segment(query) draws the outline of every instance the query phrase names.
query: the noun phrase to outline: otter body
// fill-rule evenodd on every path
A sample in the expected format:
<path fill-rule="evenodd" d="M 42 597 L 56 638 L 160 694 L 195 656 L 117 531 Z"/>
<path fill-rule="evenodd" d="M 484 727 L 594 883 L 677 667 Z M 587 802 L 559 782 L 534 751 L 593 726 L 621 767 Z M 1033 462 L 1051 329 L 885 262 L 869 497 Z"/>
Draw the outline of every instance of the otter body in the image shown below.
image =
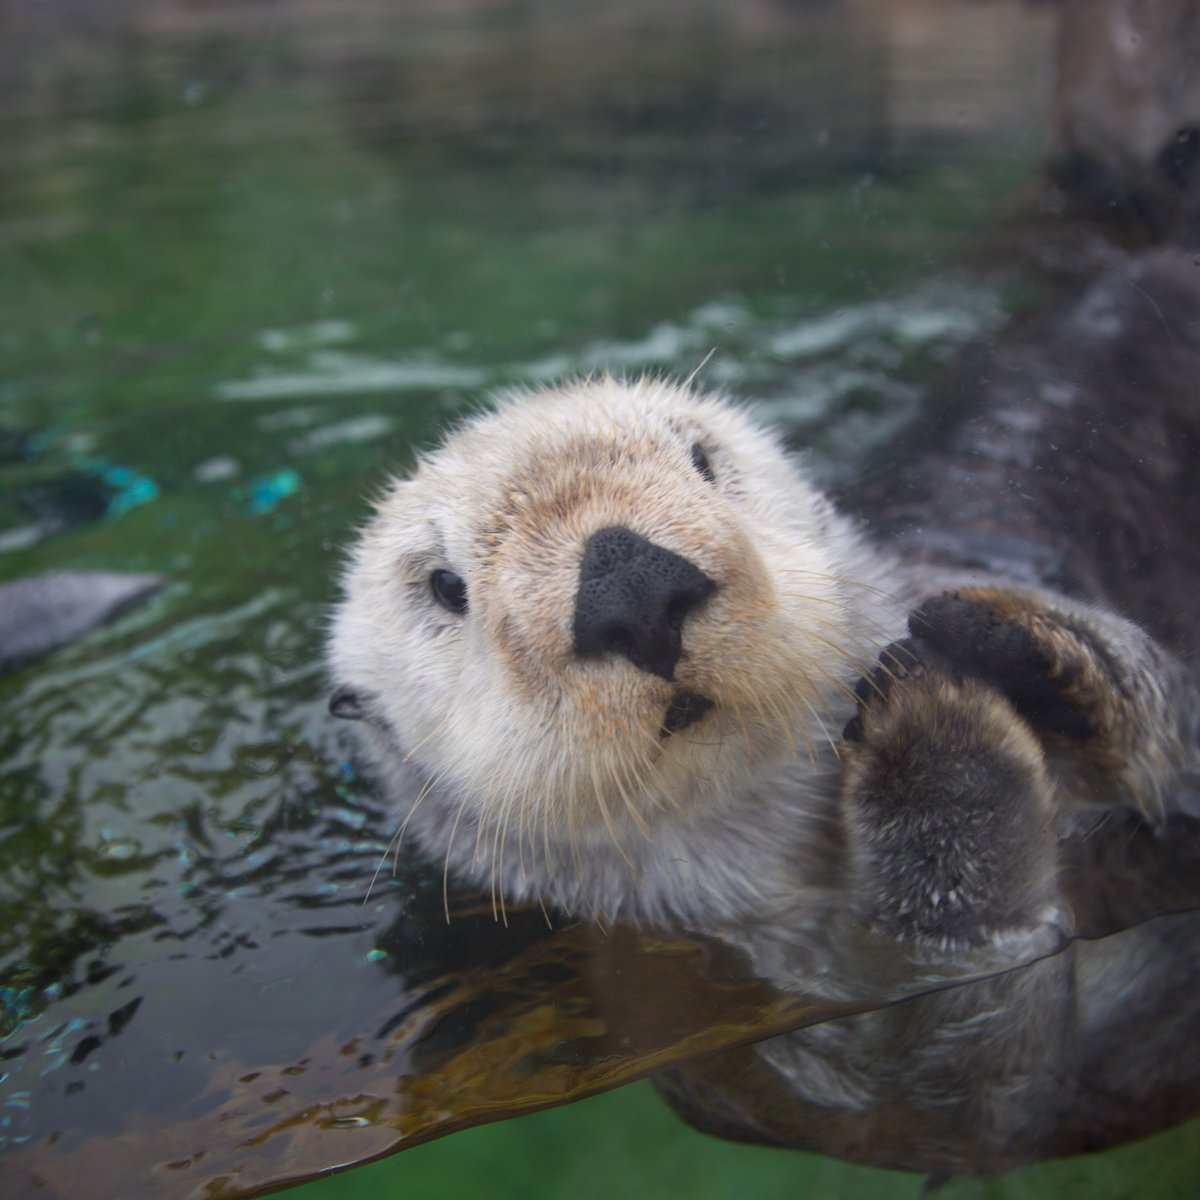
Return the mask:
<path fill-rule="evenodd" d="M 1200 703 L 1194 669 L 1200 636 L 1200 291 L 1194 32 L 1175 4 L 1071 3 L 1057 98 L 1059 144 L 1046 209 L 1074 214 L 1033 257 L 1065 284 L 1057 296 L 963 360 L 932 398 L 928 415 L 834 505 L 741 410 L 662 382 L 594 380 L 513 397 L 462 427 L 385 496 L 353 553 L 330 641 L 335 714 L 362 721 L 406 830 L 459 877 L 506 901 L 537 900 L 574 916 L 700 930 L 741 949 L 760 976 L 807 993 L 858 979 L 944 980 L 947 967 L 990 977 L 710 1057 L 659 1080 L 670 1102 L 698 1127 L 726 1137 L 811 1149 L 886 1167 L 973 1174 L 1112 1145 L 1200 1113 Z M 1110 99 L 1134 95 L 1135 121 Z"/>
<path fill-rule="evenodd" d="M 507 902 L 534 899 L 575 916 L 704 930 L 745 949 L 754 968 L 783 988 L 820 976 L 831 929 L 848 928 L 934 968 L 1005 949 L 1028 961 L 1063 945 L 1119 885 L 1095 870 L 1069 895 L 1062 882 L 1064 850 L 1127 828 L 1161 832 L 1195 803 L 1197 699 L 1193 677 L 1174 650 L 1189 646 L 1175 609 L 1163 609 L 1162 641 L 1115 612 L 1127 603 L 1063 523 L 1079 515 L 1047 491 L 1033 521 L 1009 461 L 996 504 L 923 493 L 917 453 L 880 473 L 850 500 L 868 523 L 847 519 L 741 410 L 663 382 L 602 379 L 516 396 L 463 426 L 384 497 L 353 555 L 330 639 L 336 715 L 362 720 L 407 832 L 454 873 Z M 725 1136 L 816 1149 L 875 1164 L 930 1171 L 981 1172 L 1109 1144 L 1183 1118 L 1200 1107 L 1200 1070 L 1178 1054 L 1199 1035 L 1200 918 L 1166 917 L 985 981 L 710 1058 L 663 1081 L 668 1098 L 694 1124 Z M 970 469 L 982 417 L 967 409 L 921 452 Z M 1129 419 L 1106 430 L 1097 419 L 1089 463 L 1130 437 Z M 1036 388 L 1022 418 L 991 406 L 990 419 L 1035 426 Z M 1193 324 L 1171 353 L 1197 358 Z M 1147 267 L 1141 291 L 1159 286 Z"/>

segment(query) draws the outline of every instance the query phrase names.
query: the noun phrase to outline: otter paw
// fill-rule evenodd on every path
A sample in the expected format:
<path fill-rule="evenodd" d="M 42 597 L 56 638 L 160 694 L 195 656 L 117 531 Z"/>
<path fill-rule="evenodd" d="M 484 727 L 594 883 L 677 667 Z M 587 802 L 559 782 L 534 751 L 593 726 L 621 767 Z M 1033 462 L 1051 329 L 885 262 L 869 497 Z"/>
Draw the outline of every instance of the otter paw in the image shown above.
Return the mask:
<path fill-rule="evenodd" d="M 921 638 L 910 638 L 886 648 L 875 671 L 860 680 L 858 713 L 845 730 L 842 800 L 849 844 L 852 894 L 859 913 L 874 927 L 888 936 L 975 945 L 1000 931 L 1028 927 L 1040 921 L 1055 897 L 1055 837 L 1050 786 L 1039 741 L 1005 697 L 978 679 L 959 678 L 945 668 L 945 656 Z"/>
<path fill-rule="evenodd" d="M 956 677 L 976 677 L 1005 695 L 1042 741 L 1057 787 L 1060 809 L 1082 812 L 1101 806 L 1129 806 L 1154 824 L 1192 792 L 1200 775 L 1200 728 L 1195 717 L 1200 699 L 1192 671 L 1137 627 L 1114 615 L 1082 605 L 1074 608 L 1000 588 L 966 588 L 927 600 L 910 615 L 910 629 L 943 659 Z"/>
<path fill-rule="evenodd" d="M 886 702 L 893 684 L 910 676 L 919 676 L 925 673 L 929 649 L 917 638 L 907 638 L 888 645 L 879 653 L 877 665 L 871 672 L 860 677 L 855 689 L 857 705 L 856 715 L 849 720 L 843 730 L 843 738 L 848 742 L 861 741 L 864 735 L 863 726 L 864 713 L 869 706 Z"/>
<path fill-rule="evenodd" d="M 946 593 L 926 601 L 909 616 L 909 629 L 944 656 L 954 674 L 976 677 L 1003 693 L 1039 734 L 1077 740 L 1104 740 L 1116 749 L 1121 726 L 1129 724 L 1129 698 L 1118 667 L 1107 648 L 1081 624 L 1040 604 L 1035 598 L 997 588 L 978 588 Z"/>

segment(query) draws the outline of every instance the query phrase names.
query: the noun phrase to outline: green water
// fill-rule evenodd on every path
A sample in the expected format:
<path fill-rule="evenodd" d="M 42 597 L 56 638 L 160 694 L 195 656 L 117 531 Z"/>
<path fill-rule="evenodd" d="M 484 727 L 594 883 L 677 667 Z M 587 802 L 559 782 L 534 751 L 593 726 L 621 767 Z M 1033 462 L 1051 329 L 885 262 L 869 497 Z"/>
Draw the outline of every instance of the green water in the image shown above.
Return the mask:
<path fill-rule="evenodd" d="M 927 1193 L 922 1177 L 848 1165 L 814 1155 L 722 1143 L 692 1131 L 673 1117 L 658 1101 L 649 1084 L 640 1084 L 562 1109 L 466 1132 L 408 1152 L 400 1160 L 386 1160 L 288 1192 L 296 1200 L 362 1200 L 394 1194 L 419 1198 L 462 1196 L 492 1200 L 602 1200 L 614 1194 L 720 1200 L 752 1195 L 757 1200 L 795 1200 L 796 1196 L 825 1200 L 918 1200 Z M 1152 1197 L 1156 1200 L 1193 1200 L 1197 1177 L 1194 1125 L 1107 1154 L 1032 1167 L 992 1181 L 956 1181 L 936 1193 L 952 1200 L 1043 1200 L 1047 1197 Z"/>
<path fill-rule="evenodd" d="M 1044 140 L 1035 98 L 1048 56 L 1048 20 L 1038 5 L 968 5 L 910 61 L 898 34 L 852 5 L 765 6 L 763 23 L 736 21 L 719 5 L 574 19 L 539 4 L 251 7 L 196 16 L 186 5 L 128 3 L 12 27 L 0 114 L 0 445 L 14 448 L 0 464 L 0 582 L 57 567 L 161 571 L 175 584 L 142 612 L 0 684 L 0 973 L 12 1029 L 105 964 L 150 953 L 149 930 L 227 923 L 213 945 L 237 944 L 236 889 L 290 887 L 275 831 L 317 829 L 352 849 L 341 886 L 352 893 L 391 832 L 365 798 L 329 816 L 351 748 L 325 717 L 320 643 L 342 545 L 374 486 L 494 389 L 592 371 L 689 373 L 753 400 L 834 479 L 911 415 L 922 384 L 963 344 L 999 321 L 1015 280 L 969 263 L 1039 159 Z M 461 1135 L 325 1182 L 297 1195 L 591 1195 L 619 1168 L 631 1192 L 704 1195 L 917 1195 L 919 1182 L 794 1155 L 723 1146 L 682 1129 L 645 1088 Z M 1083 1165 L 1050 1166 L 997 1185 L 957 1185 L 947 1196 L 1134 1195 L 1147 1172 L 1200 1180 L 1186 1131 Z M 1152 1194 L 1184 1196 L 1164 1176 Z"/>

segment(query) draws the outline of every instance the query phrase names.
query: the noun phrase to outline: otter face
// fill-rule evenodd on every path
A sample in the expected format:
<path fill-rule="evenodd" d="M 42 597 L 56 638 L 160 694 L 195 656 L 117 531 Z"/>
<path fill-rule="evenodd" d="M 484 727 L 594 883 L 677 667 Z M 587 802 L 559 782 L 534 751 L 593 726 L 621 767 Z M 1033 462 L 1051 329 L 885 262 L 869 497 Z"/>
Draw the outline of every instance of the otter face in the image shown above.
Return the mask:
<path fill-rule="evenodd" d="M 869 590 L 849 582 L 856 541 L 826 500 L 793 469 L 774 441 L 734 408 L 662 382 L 601 379 L 514 397 L 463 426 L 384 497 L 354 552 L 330 639 L 335 715 L 362 718 L 375 737 L 384 779 L 415 769 L 425 785 L 411 810 L 412 826 L 426 848 L 484 883 L 498 879 L 508 899 L 535 893 L 553 900 L 563 864 L 594 856 L 628 864 L 654 857 L 663 829 L 751 805 L 756 787 L 787 764 L 816 755 L 838 727 L 847 686 L 871 654 Z"/>

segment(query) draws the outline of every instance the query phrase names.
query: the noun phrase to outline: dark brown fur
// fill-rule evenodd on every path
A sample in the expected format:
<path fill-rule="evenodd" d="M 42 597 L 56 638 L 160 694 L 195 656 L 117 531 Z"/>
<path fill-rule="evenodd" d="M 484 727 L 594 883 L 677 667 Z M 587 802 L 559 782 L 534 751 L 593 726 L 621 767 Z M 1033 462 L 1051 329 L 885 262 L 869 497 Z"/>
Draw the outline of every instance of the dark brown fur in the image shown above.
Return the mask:
<path fill-rule="evenodd" d="M 1196 660 L 1200 643 L 1200 303 L 1200 151 L 1187 119 L 1160 150 L 1120 145 L 1122 114 L 1115 109 L 1082 126 L 1077 62 L 1065 56 L 1057 182 L 1078 216 L 1105 195 L 1104 229 L 1075 227 L 1061 244 L 1085 248 L 1069 272 L 1054 264 L 1062 288 L 993 343 L 973 349 L 935 392 L 921 422 L 882 455 L 842 502 L 869 525 L 877 542 L 931 581 L 905 641 L 888 648 L 858 691 L 859 711 L 848 726 L 843 797 L 859 915 L 878 930 L 912 946 L 970 948 L 1003 926 L 1031 928 L 1056 894 L 1087 941 L 1017 972 L 826 1025 L 698 1064 L 661 1083 L 668 1100 L 691 1122 L 720 1136 L 820 1151 L 875 1165 L 953 1173 L 998 1172 L 1028 1161 L 1107 1148 L 1200 1113 L 1200 824 Z M 1128 14 L 1171 23 L 1183 5 L 1070 4 L 1068 21 L 1114 27 Z M 1196 45 L 1162 27 L 1145 31 L 1181 73 L 1180 97 L 1197 96 Z M 937 579 L 966 571 L 1000 585 L 938 593 Z M 1149 635 L 1119 633 L 1105 612 L 1131 620 Z M 1156 79 L 1145 95 L 1167 102 L 1172 94 Z M 1040 746 L 1040 757 L 1011 732 L 1018 726 Z M 1181 32 L 1200 33 L 1192 13 Z"/>
<path fill-rule="evenodd" d="M 1200 270 L 1189 253 L 1169 247 L 1131 257 L 1116 252 L 1096 277 L 1019 322 L 1000 343 L 972 353 L 936 391 L 921 422 L 846 497 L 846 505 L 869 522 L 880 540 L 910 561 L 985 567 L 1077 597 L 1102 602 L 1143 626 L 1166 646 L 1190 660 L 1200 647 L 1200 544 L 1193 527 L 1200 500 Z"/>

